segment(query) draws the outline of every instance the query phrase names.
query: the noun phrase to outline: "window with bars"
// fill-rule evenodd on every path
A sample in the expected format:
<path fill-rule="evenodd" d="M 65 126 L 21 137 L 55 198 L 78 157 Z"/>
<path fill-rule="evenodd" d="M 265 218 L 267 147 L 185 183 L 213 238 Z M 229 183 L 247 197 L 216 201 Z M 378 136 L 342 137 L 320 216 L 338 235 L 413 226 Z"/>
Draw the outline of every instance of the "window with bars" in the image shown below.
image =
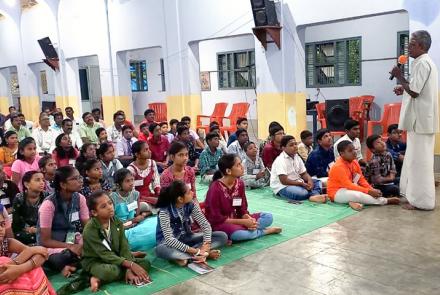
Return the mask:
<path fill-rule="evenodd" d="M 397 35 L 398 42 L 397 47 L 398 45 L 398 53 L 397 51 L 398 56 L 403 55 L 410 57 L 409 56 L 408 45 L 409 47 L 409 31 L 406 31 L 402 32 L 398 32 L 398 37 Z M 402 74 L 404 75 L 405 79 L 409 79 L 409 59 L 408 57 L 408 62 L 401 67 Z"/>
<path fill-rule="evenodd" d="M 241 51 L 225 53 L 218 53 L 217 56 L 218 80 L 218 85 L 219 89 L 249 88 L 255 88 L 255 50 L 247 50 L 245 51 Z"/>
<path fill-rule="evenodd" d="M 148 91 L 147 70 L 146 61 L 130 61 L 130 70 L 131 90 L 134 92 L 144 91 Z"/>
<path fill-rule="evenodd" d="M 354 38 L 319 42 L 306 44 L 306 79 L 307 87 L 327 87 L 350 86 L 361 85 L 361 37 Z"/>

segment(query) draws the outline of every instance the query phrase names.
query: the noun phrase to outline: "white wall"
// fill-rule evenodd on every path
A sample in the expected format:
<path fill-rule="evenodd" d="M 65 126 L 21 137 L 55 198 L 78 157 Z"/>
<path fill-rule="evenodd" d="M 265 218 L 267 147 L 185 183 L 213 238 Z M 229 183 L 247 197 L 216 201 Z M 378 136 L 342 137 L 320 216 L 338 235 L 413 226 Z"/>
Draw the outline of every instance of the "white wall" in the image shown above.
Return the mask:
<path fill-rule="evenodd" d="M 228 115 L 232 107 L 232 103 L 244 102 L 248 102 L 250 105 L 249 115 L 251 119 L 256 119 L 256 98 L 254 89 L 238 89 L 224 90 L 218 89 L 217 55 L 217 53 L 254 49 L 254 39 L 253 35 L 245 35 L 241 36 L 203 41 L 199 42 L 200 71 L 210 71 L 211 87 L 211 91 L 201 91 L 202 103 L 202 113 L 208 115 L 212 114 L 216 102 L 225 102 L 229 103 L 226 113 Z"/>
<path fill-rule="evenodd" d="M 40 107 L 42 102 L 42 101 L 46 101 L 55 102 L 55 72 L 48 66 L 45 63 L 41 62 L 39 63 L 31 64 L 29 65 L 32 76 L 33 83 L 32 87 L 37 94 L 40 98 Z M 44 94 L 42 91 L 41 82 L 41 78 L 40 74 L 41 70 L 46 72 L 47 87 L 48 93 Z"/>
<path fill-rule="evenodd" d="M 406 12 L 360 18 L 349 20 L 309 26 L 305 27 L 305 42 L 315 42 L 354 37 L 361 37 L 361 57 L 363 61 L 361 64 L 361 86 L 333 87 L 320 87 L 322 95 L 319 99 L 339 99 L 366 94 L 375 96 L 375 104 L 381 108 L 384 104 L 399 100 L 392 92 L 395 81 L 390 81 L 388 72 L 396 62 L 395 58 L 391 60 L 367 61 L 373 59 L 393 58 L 397 56 L 398 43 L 397 40 L 397 33 L 401 31 L 405 31 L 409 30 L 409 18 Z M 316 88 L 307 88 L 307 94 L 313 99 L 315 98 Z M 380 117 L 380 109 L 375 113 L 371 115 L 374 117 Z"/>
<path fill-rule="evenodd" d="M 16 24 L 12 18 L 5 16 L 0 19 L 0 68 L 16 65 L 20 62 L 21 58 L 21 54 L 20 33 Z"/>
<path fill-rule="evenodd" d="M 126 60 L 127 70 L 124 75 L 130 76 L 129 65 L 130 60 L 135 60 L 139 61 L 146 60 L 147 70 L 148 91 L 136 92 L 131 92 L 130 83 L 128 86 L 133 102 L 133 107 L 134 115 L 143 116 L 144 111 L 148 108 L 148 103 L 161 102 L 166 102 L 166 92 L 162 92 L 162 82 L 160 74 L 161 73 L 160 64 L 160 60 L 162 57 L 162 48 L 158 47 L 151 48 L 129 51 L 126 52 Z"/>
<path fill-rule="evenodd" d="M 35 6 L 30 9 L 24 10 L 21 17 L 21 25 L 20 23 L 23 52 L 24 59 L 28 64 L 38 62 L 45 58 L 43 53 L 37 41 L 45 37 L 49 37 L 55 46 L 58 42 L 56 21 L 49 7 L 43 3 Z"/>

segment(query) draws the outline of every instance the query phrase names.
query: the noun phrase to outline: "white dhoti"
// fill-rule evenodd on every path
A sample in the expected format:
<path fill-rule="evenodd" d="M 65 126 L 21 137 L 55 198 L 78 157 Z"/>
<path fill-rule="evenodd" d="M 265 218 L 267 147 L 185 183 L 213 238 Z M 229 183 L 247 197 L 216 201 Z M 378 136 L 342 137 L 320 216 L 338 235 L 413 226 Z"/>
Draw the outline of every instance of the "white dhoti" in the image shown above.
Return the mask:
<path fill-rule="evenodd" d="M 433 210 L 435 206 L 434 158 L 434 150 L 435 138 L 434 134 L 423 134 L 412 132 L 408 132 L 407 137 L 407 148 L 405 154 L 400 181 L 400 191 L 403 196 L 405 196 L 411 205 L 417 208 L 427 210 Z"/>

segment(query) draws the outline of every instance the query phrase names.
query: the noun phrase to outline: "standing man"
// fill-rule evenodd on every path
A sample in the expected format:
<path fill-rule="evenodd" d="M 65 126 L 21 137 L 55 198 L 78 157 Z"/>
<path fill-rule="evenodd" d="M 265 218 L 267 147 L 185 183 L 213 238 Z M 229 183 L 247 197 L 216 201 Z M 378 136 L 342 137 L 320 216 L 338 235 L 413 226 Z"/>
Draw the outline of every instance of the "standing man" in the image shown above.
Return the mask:
<path fill-rule="evenodd" d="M 439 131 L 438 93 L 438 73 L 437 68 L 428 54 L 431 44 L 431 35 L 426 31 L 417 31 L 411 34 L 409 46 L 409 54 L 413 59 L 410 82 L 404 78 L 399 67 L 395 66 L 390 73 L 398 79 L 399 85 L 394 88 L 395 95 L 403 95 L 399 124 L 399 129 L 407 130 L 407 148 L 404 159 L 400 181 L 400 192 L 410 202 L 403 207 L 407 209 L 433 210 L 435 206 L 434 157 L 435 133 Z"/>

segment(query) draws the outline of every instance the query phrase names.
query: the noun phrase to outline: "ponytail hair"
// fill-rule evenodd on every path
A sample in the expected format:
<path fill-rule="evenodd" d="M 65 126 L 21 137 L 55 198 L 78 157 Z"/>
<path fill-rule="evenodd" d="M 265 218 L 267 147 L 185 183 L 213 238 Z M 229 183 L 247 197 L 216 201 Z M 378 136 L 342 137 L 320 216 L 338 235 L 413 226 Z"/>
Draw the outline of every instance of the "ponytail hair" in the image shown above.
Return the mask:
<path fill-rule="evenodd" d="M 223 177 L 223 173 L 219 170 L 215 171 L 215 172 L 213 176 L 212 181 L 211 183 L 217 180 L 222 178 Z"/>
<path fill-rule="evenodd" d="M 170 205 L 174 205 L 179 197 L 183 197 L 187 191 L 189 189 L 185 183 L 179 180 L 174 180 L 168 187 L 162 188 L 162 189 L 158 198 L 156 205 L 157 208 L 166 208 Z"/>
<path fill-rule="evenodd" d="M 224 155 L 219 159 L 218 164 L 219 170 L 218 170 L 214 173 L 212 182 L 213 182 L 223 177 L 226 173 L 227 169 L 232 169 L 233 165 L 234 167 L 235 159 L 239 156 L 233 153 L 229 153 Z"/>

